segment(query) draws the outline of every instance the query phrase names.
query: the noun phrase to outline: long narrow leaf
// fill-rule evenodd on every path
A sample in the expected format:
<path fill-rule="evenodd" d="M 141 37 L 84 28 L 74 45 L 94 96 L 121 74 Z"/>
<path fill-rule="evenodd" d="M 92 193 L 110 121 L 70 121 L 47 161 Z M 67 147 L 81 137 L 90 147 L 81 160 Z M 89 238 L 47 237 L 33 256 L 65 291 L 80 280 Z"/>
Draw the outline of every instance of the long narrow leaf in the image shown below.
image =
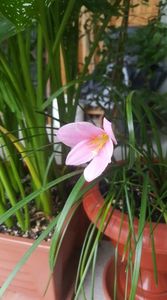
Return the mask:
<path fill-rule="evenodd" d="M 140 263 L 142 251 L 143 230 L 144 229 L 146 213 L 147 201 L 148 192 L 147 194 L 148 188 L 148 175 L 147 173 L 144 177 L 143 190 L 142 192 L 141 205 L 140 215 L 138 229 L 138 239 L 135 251 L 135 256 L 133 273 L 132 278 L 132 285 L 130 293 L 129 300 L 134 300 L 135 298 L 136 291 L 138 282 L 140 267 Z"/>
<path fill-rule="evenodd" d="M 64 207 L 60 214 L 57 225 L 56 231 L 53 237 L 51 246 L 50 255 L 50 266 L 52 270 L 54 267 L 56 256 L 57 258 L 59 247 L 60 249 L 59 241 L 64 223 L 68 215 L 71 208 L 75 202 L 78 194 L 81 189 L 82 188 L 85 181 L 83 174 L 75 185 L 70 194 L 69 197 L 68 197 Z"/>
<path fill-rule="evenodd" d="M 11 208 L 2 215 L 0 217 L 0 224 L 4 223 L 7 219 L 13 215 L 21 208 L 41 194 L 42 192 L 46 191 L 51 188 L 60 183 L 72 177 L 81 173 L 82 171 L 83 170 L 78 170 L 76 171 L 75 171 L 60 177 L 59 178 L 52 181 L 45 186 L 43 186 L 39 189 L 27 196 L 23 199 L 19 201 L 16 205 Z"/>
<path fill-rule="evenodd" d="M 129 168 L 131 168 L 133 166 L 135 158 L 135 150 L 134 152 L 135 146 L 135 140 L 134 125 L 133 116 L 132 103 L 132 99 L 134 92 L 132 91 L 128 96 L 126 100 L 126 112 L 127 122 L 129 137 L 129 143 L 130 147 L 129 152 L 130 159 Z"/>
<path fill-rule="evenodd" d="M 42 110 L 45 110 L 52 102 L 52 101 L 63 93 L 69 88 L 80 82 L 80 80 L 78 79 L 76 80 L 74 80 L 66 84 L 60 88 L 54 93 L 49 97 L 48 98 L 43 104 L 42 106 L 37 109 L 44 111 Z"/>

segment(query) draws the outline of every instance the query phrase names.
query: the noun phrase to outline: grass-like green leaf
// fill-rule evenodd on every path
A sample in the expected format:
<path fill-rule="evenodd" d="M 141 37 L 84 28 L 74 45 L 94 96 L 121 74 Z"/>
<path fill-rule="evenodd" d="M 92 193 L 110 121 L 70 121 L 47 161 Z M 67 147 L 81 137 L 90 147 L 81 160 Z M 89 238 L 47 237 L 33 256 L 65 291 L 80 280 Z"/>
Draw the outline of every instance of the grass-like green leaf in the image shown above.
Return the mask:
<path fill-rule="evenodd" d="M 160 135 L 156 121 L 151 110 L 144 102 L 143 100 L 142 103 L 142 104 L 145 111 L 147 117 L 150 123 L 150 127 L 152 131 L 153 135 L 152 140 L 153 138 L 153 143 L 154 141 L 157 149 L 155 150 L 158 156 L 162 159 L 163 157 L 162 149 L 162 145 Z"/>
<path fill-rule="evenodd" d="M 44 110 L 52 103 L 54 99 L 58 97 L 63 93 L 69 88 L 80 82 L 79 80 L 74 80 L 66 84 L 60 88 L 54 93 L 49 97 L 48 98 L 42 105 L 42 106 L 38 109 L 42 111 Z"/>
<path fill-rule="evenodd" d="M 146 212 L 147 204 L 148 188 L 148 184 L 149 180 L 148 179 L 148 175 L 147 173 L 144 177 L 143 182 L 143 188 L 141 200 L 141 205 L 139 221 L 138 228 L 138 238 L 135 251 L 135 256 L 133 272 L 132 279 L 131 283 L 132 282 L 133 283 L 131 287 L 130 295 L 129 296 L 129 300 L 134 300 L 135 298 L 136 291 L 138 282 L 140 268 L 140 264 L 142 251 L 142 249 L 143 231 L 145 223 Z"/>
<path fill-rule="evenodd" d="M 60 214 L 57 225 L 56 230 L 53 236 L 51 245 L 50 256 L 50 266 L 52 270 L 54 267 L 55 261 L 57 257 L 61 242 L 59 242 L 60 238 L 60 237 L 62 234 L 63 224 L 64 224 L 66 220 L 70 210 L 78 198 L 77 199 L 78 194 L 83 186 L 85 182 L 85 180 L 83 176 L 83 174 L 75 185 L 70 194 Z"/>
<path fill-rule="evenodd" d="M 75 295 L 74 300 L 77 300 L 82 289 L 85 278 L 88 270 L 90 266 L 93 261 L 95 253 L 97 250 L 97 246 L 101 238 L 101 234 L 102 234 L 105 228 L 106 220 L 108 220 L 108 214 L 111 208 L 111 204 L 110 202 L 106 204 L 99 213 L 97 217 L 97 223 L 99 220 L 99 216 L 100 218 L 100 222 L 98 227 L 99 229 L 97 232 L 96 236 L 92 238 L 93 234 L 93 233 L 88 236 L 88 243 L 85 244 L 86 249 L 84 251 L 82 260 L 80 263 L 80 280 L 77 287 Z M 95 225 L 93 226 L 93 230 L 94 232 Z"/>
<path fill-rule="evenodd" d="M 92 265 L 92 269 L 91 284 L 91 299 L 93 300 L 94 298 L 94 290 L 95 282 L 96 274 L 95 272 L 96 264 L 98 249 L 98 243 L 95 248 L 93 258 Z"/>
<path fill-rule="evenodd" d="M 126 110 L 127 124 L 129 136 L 129 143 L 130 147 L 129 152 L 130 161 L 129 163 L 129 167 L 130 169 L 133 165 L 135 160 L 135 150 L 134 152 L 135 146 L 135 136 L 134 125 L 132 104 L 132 100 L 134 92 L 133 90 L 127 97 L 126 102 Z"/>
<path fill-rule="evenodd" d="M 68 174 L 62 176 L 57 179 L 54 180 L 48 183 L 47 185 L 43 186 L 39 189 L 35 191 L 21 200 L 14 206 L 7 211 L 2 215 L 0 217 L 0 224 L 4 223 L 7 219 L 16 213 L 19 209 L 23 207 L 28 203 L 37 197 L 42 193 L 45 191 L 46 191 L 58 184 L 72 177 L 81 173 L 82 171 L 83 170 L 79 170 L 72 172 Z"/>

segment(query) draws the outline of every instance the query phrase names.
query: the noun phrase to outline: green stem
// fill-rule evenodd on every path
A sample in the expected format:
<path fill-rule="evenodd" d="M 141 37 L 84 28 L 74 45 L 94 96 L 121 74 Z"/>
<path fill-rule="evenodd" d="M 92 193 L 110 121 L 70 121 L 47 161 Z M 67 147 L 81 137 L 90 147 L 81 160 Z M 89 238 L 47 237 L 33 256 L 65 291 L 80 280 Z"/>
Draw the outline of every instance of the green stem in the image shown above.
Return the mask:
<path fill-rule="evenodd" d="M 2 53 L 0 53 L 0 60 L 4 69 L 4 70 L 9 78 L 14 89 L 19 99 L 21 108 L 22 108 L 24 115 L 24 120 L 26 123 L 26 128 L 30 133 L 33 136 L 35 136 L 35 138 L 25 140 L 26 144 L 26 150 L 28 150 L 31 144 L 31 149 L 35 148 L 36 149 L 40 148 L 47 139 L 47 135 L 45 130 L 43 129 L 42 133 L 44 137 L 41 139 L 40 133 L 38 127 L 45 127 L 45 120 L 43 115 L 39 120 L 37 119 L 35 113 L 34 115 L 35 99 L 33 95 L 33 99 L 29 99 L 27 95 L 23 92 L 22 87 L 18 84 L 17 79 L 17 77 L 10 68 L 8 63 Z M 45 156 L 45 152 L 40 151 L 36 151 L 35 153 L 34 151 L 33 164 L 33 169 L 40 174 L 38 175 L 41 176 L 40 180 L 42 180 L 42 174 L 45 172 L 46 162 L 47 157 Z M 48 193 L 43 194 L 45 195 L 41 195 L 41 200 L 44 206 L 44 211 L 47 213 L 51 214 L 52 210 L 51 198 Z M 30 91 L 27 93 L 30 94 L 34 92 L 31 92 L 31 83 L 29 83 L 29 79 L 28 79 L 27 83 L 28 87 L 30 84 Z M 24 70 L 24 76 L 26 76 L 26 72 Z M 22 47 L 22 42 L 21 40 L 21 44 L 20 46 Z M 24 56 L 22 53 L 23 57 L 23 61 L 24 60 Z M 27 70 L 27 66 L 25 61 L 26 68 Z M 37 136 L 37 133 L 39 133 L 39 136 Z M 23 66 L 24 68 L 24 63 Z M 33 103 L 31 102 L 34 101 Z M 51 204 L 46 204 L 49 203 Z"/>
<path fill-rule="evenodd" d="M 62 36 L 66 28 L 67 23 L 71 15 L 74 5 L 77 2 L 74 0 L 69 0 L 61 23 L 58 31 L 56 37 L 56 39 L 53 46 L 53 53 L 55 53 L 59 47 Z"/>
<path fill-rule="evenodd" d="M 47 17 L 44 5 L 42 3 L 39 7 L 40 11 L 40 20 L 41 31 L 44 37 L 44 39 L 46 46 L 46 55 L 48 51 L 48 55 L 47 57 L 48 61 L 48 64 L 46 70 L 46 82 L 47 84 L 47 80 L 51 78 L 52 79 L 51 82 L 53 85 L 54 87 L 56 84 L 56 79 L 57 81 L 55 74 L 55 70 L 57 66 L 55 64 L 52 49 L 52 43 L 50 38 L 48 34 L 47 27 L 48 29 L 47 22 Z"/>
<path fill-rule="evenodd" d="M 60 55 L 61 44 L 61 40 L 60 38 L 59 42 L 56 47 L 56 51 L 53 51 L 54 59 L 56 66 L 55 70 L 56 82 L 56 89 L 60 89 L 62 86 L 61 66 Z M 61 11 L 60 4 L 61 3 L 57 2 L 55 4 L 55 9 L 56 13 L 55 17 L 56 19 L 54 23 L 54 29 L 56 33 L 56 40 L 58 36 L 60 37 L 61 19 L 60 20 Z M 59 115 L 60 123 L 65 116 L 65 108 L 66 104 L 65 102 L 64 93 L 57 97 L 57 102 Z M 55 91 L 55 87 L 53 86 L 51 86 L 51 92 L 53 92 Z M 54 48 L 54 46 L 51 47 Z M 55 43 L 54 41 L 53 43 Z"/>
<path fill-rule="evenodd" d="M 69 213 L 70 210 L 77 201 L 78 200 L 77 197 L 79 193 L 85 182 L 83 175 L 81 175 L 81 176 L 78 180 L 67 199 L 65 204 L 59 216 L 56 228 L 56 230 L 53 236 L 52 241 L 50 252 L 50 266 L 51 270 L 53 270 L 59 251 L 61 245 L 62 239 L 62 230 L 63 226 L 67 227 L 66 226 L 65 222 L 67 221 Z"/>
<path fill-rule="evenodd" d="M 22 183 L 17 169 L 14 161 L 12 157 L 11 153 L 9 149 L 6 145 L 5 149 L 6 155 L 8 157 L 10 164 L 11 168 L 12 169 L 8 171 L 11 172 L 11 177 L 13 177 L 15 179 L 15 183 L 17 186 L 19 190 L 21 197 L 22 198 L 26 197 L 25 196 L 25 195 Z M 26 231 L 29 227 L 30 222 L 29 221 L 29 213 L 27 205 L 25 205 L 24 209 L 25 217 L 24 215 L 25 221 L 25 229 Z M 6 143 L 4 139 L 3 139 L 4 141 L 4 143 L 5 145 Z M 11 181 L 13 179 L 9 180 Z"/>
<path fill-rule="evenodd" d="M 114 69 L 112 77 L 113 85 L 119 88 L 120 84 L 122 81 L 122 71 L 124 60 L 125 51 L 125 47 L 127 39 L 128 22 L 129 16 L 130 4 L 130 0 L 124 0 L 123 3 L 123 10 L 122 12 L 123 16 L 122 21 L 121 28 L 118 41 L 118 46 L 116 58 L 115 63 L 115 69 Z"/>
<path fill-rule="evenodd" d="M 40 107 L 42 105 L 43 97 L 43 93 L 44 89 L 43 84 L 43 63 L 42 65 L 43 57 L 43 40 L 41 27 L 42 26 L 38 25 L 37 46 L 37 77 L 38 81 L 37 92 L 37 107 Z"/>
<path fill-rule="evenodd" d="M 7 210 L 5 206 L 6 202 L 6 199 L 4 193 L 4 189 L 2 185 L 2 182 L 0 182 L 0 194 L 1 198 L 0 205 L 0 216 L 4 214 L 6 211 Z M 6 226 L 9 228 L 13 226 L 14 224 L 13 220 L 10 218 L 8 218 L 5 222 Z"/>
<path fill-rule="evenodd" d="M 38 81 L 37 94 L 37 107 L 41 107 L 41 106 L 43 102 L 44 96 L 43 96 L 45 88 L 44 85 L 43 66 L 43 50 L 44 52 L 43 34 L 41 25 L 39 23 L 38 28 L 38 32 L 37 51 L 37 77 Z M 39 137 L 41 146 L 43 146 L 48 143 L 49 143 L 48 138 L 47 134 L 46 136 L 45 121 L 45 117 L 43 114 L 39 114 L 38 118 L 38 122 L 41 125 L 43 125 L 43 129 L 42 126 L 41 126 L 40 131 L 40 135 Z M 41 151 L 38 154 L 38 159 L 39 167 L 41 171 L 41 174 L 45 174 L 44 173 L 46 169 L 47 159 L 46 161 L 46 156 L 45 152 Z M 49 157 L 49 152 L 48 155 Z M 41 164 L 42 162 L 42 166 Z"/>
<path fill-rule="evenodd" d="M 15 200 L 15 194 L 14 194 L 9 181 L 6 175 L 5 169 L 4 169 L 2 161 L 0 161 L 0 178 L 7 194 L 10 202 L 12 206 L 16 205 L 17 202 Z M 16 211 L 16 216 L 20 226 L 22 230 L 26 229 L 24 227 L 24 219 L 22 214 L 18 211 L 17 213 Z"/>
<path fill-rule="evenodd" d="M 78 61 L 76 60 L 71 60 L 71 57 L 78 57 L 78 41 L 79 35 L 78 24 L 78 20 L 74 19 L 73 21 L 75 25 L 75 26 L 70 22 L 68 30 L 64 32 L 64 37 L 62 40 L 61 46 L 64 65 L 65 74 L 66 78 L 66 83 L 70 83 L 73 79 L 77 77 L 78 69 Z M 74 119 L 76 112 L 75 106 L 74 106 L 73 102 L 75 90 L 75 86 L 74 85 L 72 86 L 66 90 L 67 98 L 67 111 L 65 119 L 68 121 L 66 122 L 72 122 Z M 73 111 L 75 113 L 70 113 Z"/>
<path fill-rule="evenodd" d="M 81 86 L 83 82 L 85 76 L 88 70 L 88 67 L 91 61 L 93 55 L 97 47 L 103 33 L 110 20 L 111 16 L 109 15 L 110 16 L 106 16 L 106 17 L 103 21 L 103 23 L 98 32 L 91 48 L 88 57 L 86 59 L 82 72 L 79 79 L 80 84 L 79 85 L 77 89 L 76 95 L 75 98 L 75 107 L 77 107 L 78 101 L 80 96 L 80 92 Z"/>
<path fill-rule="evenodd" d="M 39 115 L 37 119 L 34 110 L 36 104 L 36 100 L 34 91 L 31 77 L 29 67 L 29 62 L 28 58 L 29 56 L 27 52 L 29 48 L 24 46 L 24 42 L 23 38 L 21 34 L 18 35 L 18 42 L 19 50 L 21 54 L 21 58 L 20 59 L 23 73 L 24 77 L 24 82 L 28 92 L 29 98 L 27 101 L 24 100 L 27 95 L 24 95 L 21 100 L 25 115 L 28 127 L 31 127 L 30 131 L 33 136 L 36 132 L 40 132 L 38 137 L 32 139 L 31 143 L 36 149 L 43 145 L 47 141 L 46 130 L 41 128 L 45 126 L 45 119 L 43 115 Z M 37 59 L 38 77 L 39 81 L 38 90 L 37 102 L 42 103 L 43 97 L 43 88 L 42 84 L 43 80 L 42 71 L 42 56 L 43 46 L 41 29 L 39 25 L 38 38 Z M 41 172 L 38 172 L 42 175 L 45 170 L 46 164 L 46 158 L 44 152 L 39 151 L 35 152 L 36 162 L 34 162 L 38 165 L 37 169 Z M 29 105 L 24 109 L 24 105 L 25 101 Z M 28 40 L 29 42 L 29 36 L 27 36 Z M 41 127 L 40 129 L 37 127 Z M 40 134 L 42 130 L 42 134 Z"/>
<path fill-rule="evenodd" d="M 0 61 L 4 69 L 4 71 L 7 75 L 10 80 L 10 81 L 21 101 L 23 101 L 24 97 L 24 93 L 21 86 L 19 85 L 17 81 L 17 77 L 15 75 L 11 70 L 11 69 L 2 52 L 0 52 Z M 28 103 L 25 103 L 25 107 L 27 104 Z"/>
<path fill-rule="evenodd" d="M 28 94 L 30 103 L 31 103 L 33 107 L 33 109 L 36 103 L 35 99 L 35 95 L 33 86 L 30 74 L 30 66 L 28 64 L 28 60 L 26 54 L 25 41 L 23 39 L 22 33 L 18 33 L 17 38 L 18 36 L 18 43 L 20 55 L 20 61 L 23 73 L 24 79 L 24 80 Z"/>
<path fill-rule="evenodd" d="M 10 140 L 15 146 L 18 151 L 21 155 L 30 172 L 31 175 L 35 186 L 37 189 L 41 188 L 42 185 L 40 180 L 32 163 L 28 156 L 25 155 L 25 150 L 24 146 L 20 143 L 18 141 L 13 134 L 12 134 L 7 130 L 1 126 L 0 127 L 0 131 L 7 136 Z M 51 214 L 52 210 L 52 206 L 51 201 L 48 201 L 48 194 L 46 193 L 42 193 L 41 196 L 41 200 L 44 211 L 47 214 Z"/>
<path fill-rule="evenodd" d="M 13 87 L 19 99 L 20 103 L 18 103 L 19 107 L 21 107 L 24 113 L 26 119 L 28 123 L 29 127 L 31 127 L 32 118 L 32 116 L 34 121 L 35 119 L 33 116 L 33 112 L 31 107 L 29 101 L 25 101 L 26 96 L 24 91 L 18 81 L 18 74 L 16 74 L 12 71 L 10 66 L 6 59 L 5 58 L 2 52 L 0 52 L 0 61 L 3 67 L 4 71 L 9 79 L 12 85 L 12 89 Z M 17 71 L 17 68 L 16 69 Z"/>

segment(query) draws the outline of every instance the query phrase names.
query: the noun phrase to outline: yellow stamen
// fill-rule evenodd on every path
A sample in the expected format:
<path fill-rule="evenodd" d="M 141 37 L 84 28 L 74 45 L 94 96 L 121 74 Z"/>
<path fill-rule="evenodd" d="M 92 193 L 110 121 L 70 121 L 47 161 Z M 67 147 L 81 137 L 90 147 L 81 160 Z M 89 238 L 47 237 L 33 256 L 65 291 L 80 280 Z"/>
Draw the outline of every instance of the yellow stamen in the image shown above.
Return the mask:
<path fill-rule="evenodd" d="M 109 139 L 109 136 L 107 134 L 103 133 L 99 135 L 94 138 L 92 138 L 91 142 L 91 146 L 92 144 L 94 149 L 93 150 L 94 155 L 95 154 L 98 154 L 99 150 L 101 150 Z"/>

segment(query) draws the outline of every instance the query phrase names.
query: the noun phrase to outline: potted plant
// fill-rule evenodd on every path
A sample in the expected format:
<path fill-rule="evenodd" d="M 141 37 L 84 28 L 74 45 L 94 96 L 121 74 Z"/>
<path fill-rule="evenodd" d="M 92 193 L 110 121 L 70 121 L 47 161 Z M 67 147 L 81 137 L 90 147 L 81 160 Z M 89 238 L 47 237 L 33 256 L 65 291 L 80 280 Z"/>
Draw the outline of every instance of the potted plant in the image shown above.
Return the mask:
<path fill-rule="evenodd" d="M 52 102 L 55 97 L 57 100 L 60 124 L 67 123 L 74 120 L 79 97 L 80 86 L 84 79 L 90 62 L 98 42 L 110 19 L 109 9 L 111 4 L 106 2 L 104 6 L 106 18 L 100 17 L 101 25 L 98 30 L 95 39 L 81 73 L 79 75 L 77 65 L 79 28 L 78 23 L 80 8 L 84 4 L 96 14 L 101 15 L 101 3 L 95 10 L 93 2 L 81 1 L 77 3 L 73 1 L 64 2 L 60 1 L 37 1 L 10 3 L 3 1 L 0 5 L 0 16 L 2 24 L 0 35 L 1 44 L 0 51 L 0 74 L 1 78 L 0 85 L 0 103 L 1 117 L 0 121 L 1 143 L 3 155 L 0 161 L 0 185 L 1 199 L 0 204 L 1 224 L 6 223 L 3 228 L 17 226 L 16 231 L 22 231 L 27 235 L 32 226 L 31 203 L 36 207 L 35 212 L 47 218 L 46 229 L 37 235 L 35 241 L 31 241 L 27 238 L 13 237 L 1 234 L 0 241 L 5 264 L 1 281 L 0 297 L 10 299 L 15 296 L 20 297 L 48 299 L 66 299 L 71 291 L 72 277 L 66 269 L 74 267 L 78 256 L 77 250 L 82 243 L 86 225 L 87 226 L 82 207 L 75 213 L 85 189 L 81 190 L 84 180 L 80 179 L 78 186 L 74 187 L 68 198 L 69 190 L 63 181 L 81 173 L 79 170 L 68 173 L 68 169 L 57 165 L 54 159 L 54 155 L 57 150 L 53 146 L 55 128 L 51 128 L 51 136 L 49 140 L 46 128 L 46 117 L 52 115 Z M 56 187 L 56 194 L 62 202 L 58 210 L 62 210 L 62 215 L 66 216 L 66 220 L 55 216 L 53 212 L 54 208 L 53 194 Z M 55 253 L 54 248 L 57 236 L 61 236 L 60 254 L 54 267 Z M 54 232 L 52 245 L 44 240 L 50 232 Z M 65 75 L 65 85 L 63 81 L 61 72 L 62 64 Z M 19 287 L 22 281 L 26 284 L 23 288 Z M 44 273 L 44 279 L 39 279 L 41 273 Z M 48 265 L 50 255 L 51 272 Z M 19 270 L 24 264 L 22 271 L 16 275 Z M 65 234 L 68 222 L 70 226 Z M 15 281 L 8 287 L 15 276 Z M 28 282 L 32 286 L 28 290 Z M 30 266 L 32 261 L 35 269 Z M 38 257 L 42 252 L 42 258 Z M 85 221 L 82 223 L 82 216 Z M 62 287 L 62 283 L 67 286 Z M 72 55 L 75 59 L 71 60 Z"/>
<path fill-rule="evenodd" d="M 144 87 L 136 92 L 132 99 L 133 92 L 126 98 L 129 88 L 125 88 L 120 80 L 124 59 L 125 43 L 127 39 L 129 1 L 125 5 L 126 14 L 122 23 L 125 25 L 120 32 L 117 51 L 112 53 L 116 58 L 116 64 L 112 78 L 114 87 L 111 91 L 111 99 L 116 109 L 116 116 L 115 129 L 122 155 L 121 161 L 117 161 L 113 158 L 113 162 L 102 177 L 108 182 L 104 201 L 97 185 L 83 197 L 83 205 L 91 221 L 90 227 L 84 244 L 79 266 L 77 281 L 74 299 L 78 299 L 80 293 L 83 289 L 83 285 L 87 270 L 91 265 L 94 272 L 98 245 L 104 232 L 110 237 L 116 247 L 115 257 L 109 263 L 104 274 L 105 289 L 107 299 L 153 299 L 166 299 L 166 288 L 164 283 L 166 279 L 166 266 L 164 262 L 166 254 L 166 242 L 160 245 L 159 240 L 160 233 L 162 227 L 162 237 L 166 234 L 166 155 L 163 151 L 163 144 L 162 135 L 167 121 L 164 117 L 165 101 L 163 95 Z M 113 144 L 117 143 L 111 128 L 111 124 L 104 118 L 103 129 L 98 129 L 88 123 L 69 124 L 61 128 L 58 134 L 59 140 L 72 148 L 66 159 L 66 164 L 79 165 L 91 161 L 84 171 L 84 177 L 86 181 L 91 181 L 102 173 L 110 161 L 113 153 Z M 114 122 L 115 111 L 106 111 L 106 115 Z M 121 134 L 117 128 L 118 116 L 123 124 Z M 60 244 L 58 235 L 55 240 L 55 247 L 57 255 Z M 58 222 L 60 228 L 66 216 L 62 214 Z M 96 274 L 92 273 L 93 281 Z M 52 256 L 52 263 L 55 261 Z M 155 37 L 153 31 L 153 41 Z M 109 101 L 109 109 L 111 104 Z M 147 269 L 145 267 L 147 261 Z"/>
<path fill-rule="evenodd" d="M 66 195 L 61 193 L 61 181 L 59 181 L 58 188 L 54 185 L 44 188 L 47 183 L 54 179 L 59 177 L 62 171 L 57 166 L 53 156 L 54 150 L 53 145 L 54 135 L 50 143 L 46 129 L 46 117 L 44 112 L 38 113 L 46 97 L 48 77 L 50 79 L 50 94 L 54 93 L 61 85 L 60 71 L 57 75 L 53 68 L 53 60 L 57 60 L 56 64 L 60 64 L 60 56 L 54 57 L 51 50 L 57 36 L 62 23 L 67 5 L 62 6 L 58 9 L 54 8 L 61 17 L 60 22 L 57 26 L 57 32 L 52 36 L 53 30 L 48 31 L 49 22 L 52 22 L 52 12 L 54 4 L 49 8 L 49 3 L 40 2 L 40 6 L 32 1 L 30 2 L 31 8 L 22 1 L 18 2 L 13 9 L 13 4 L 9 5 L 4 0 L 1 4 L 1 19 L 3 26 L 1 34 L 1 49 L 0 54 L 1 66 L 0 70 L 1 78 L 0 96 L 1 100 L 1 144 L 3 155 L 1 162 L 0 180 L 1 184 L 1 222 L 3 222 L 2 215 L 9 209 L 15 209 L 20 199 L 25 199 L 29 194 L 36 212 L 32 213 L 31 204 L 25 204 L 16 212 L 15 217 L 11 216 L 6 222 L 6 226 L 2 226 L 1 242 L 1 258 L 4 262 L 1 283 L 1 297 L 8 285 L 2 284 L 22 257 L 25 262 L 34 248 L 33 256 L 24 266 L 22 272 L 18 274 L 10 287 L 4 295 L 5 299 L 17 297 L 56 299 L 66 298 L 72 285 L 68 277 L 66 281 L 67 266 L 71 267 L 75 264 L 77 248 L 79 244 L 77 240 L 77 230 L 75 230 L 77 219 L 72 221 L 68 235 L 64 238 L 62 251 L 56 270 L 60 277 L 55 280 L 55 274 L 51 277 L 49 285 L 50 272 L 49 267 L 49 256 L 50 242 L 42 241 L 46 239 L 48 228 L 42 238 L 40 231 L 45 229 L 63 205 Z M 70 30 L 71 18 L 69 21 L 70 11 L 70 6 L 66 14 L 66 21 Z M 43 215 L 45 225 L 41 226 L 42 220 L 39 216 L 37 221 L 31 221 L 38 215 Z M 65 109 L 64 99 L 64 95 L 60 95 L 62 99 L 60 113 Z M 55 211 L 55 198 L 59 195 L 59 204 Z M 14 235 L 13 231 L 20 237 L 9 236 L 4 233 L 10 232 Z M 70 67 L 75 79 L 74 69 L 76 61 Z M 54 52 L 61 46 L 59 40 Z M 72 97 L 73 86 L 68 97 Z M 76 32 L 74 43 L 77 41 L 78 37 Z M 74 19 L 78 17 L 79 13 L 78 9 Z M 62 290 L 62 282 L 67 285 Z M 53 221 L 50 231 L 54 229 Z M 45 54 L 49 53 L 46 61 Z M 27 239 L 26 237 L 32 238 L 34 234 L 34 239 Z M 75 107 L 72 112 L 75 116 Z M 3 28 L 9 29 L 7 33 Z M 37 195 L 32 196 L 35 191 Z M 77 216 L 81 218 L 82 213 Z M 40 223 L 39 228 L 36 223 Z M 75 261 L 70 261 L 69 257 Z"/>
<path fill-rule="evenodd" d="M 154 110 L 141 101 L 134 104 L 132 100 L 133 93 L 131 93 L 126 100 L 126 110 L 125 119 L 127 123 L 126 137 L 124 137 L 124 143 L 122 147 L 123 156 L 123 160 L 113 162 L 108 170 L 108 178 L 105 174 L 107 185 L 105 192 L 105 201 L 97 186 L 96 186 L 83 196 L 83 204 L 86 212 L 93 225 L 87 237 L 87 242 L 84 246 L 84 251 L 81 258 L 78 274 L 78 286 L 75 297 L 77 298 L 81 289 L 88 267 L 94 261 L 96 254 L 98 241 L 100 240 L 103 233 L 110 237 L 116 248 L 115 258 L 110 261 L 106 268 L 104 278 L 104 283 L 107 299 L 144 299 L 151 299 L 153 296 L 156 299 L 165 299 L 166 295 L 166 287 L 164 283 L 166 280 L 166 244 L 164 240 L 166 232 L 166 159 L 162 147 L 162 140 L 158 133 L 159 127 L 154 118 Z M 79 165 L 91 160 L 84 172 L 85 181 L 90 182 L 102 173 L 109 163 L 113 154 L 113 145 L 117 143 L 110 123 L 105 117 L 102 129 L 85 122 L 74 123 L 63 126 L 58 132 L 58 138 L 72 149 L 68 155 L 66 160 L 66 164 Z M 136 120 L 134 115 L 139 122 L 141 139 L 139 144 L 138 136 L 135 131 Z M 139 110 L 134 109 L 139 105 L 143 108 Z M 95 235 L 95 227 L 99 229 Z M 71 131 L 70 140 L 68 139 Z"/>
<path fill-rule="evenodd" d="M 83 248 L 79 266 L 75 295 L 74 299 L 78 299 L 80 292 L 84 290 L 83 285 L 87 270 L 91 265 L 94 272 L 98 245 L 104 233 L 112 240 L 116 248 L 115 256 L 107 265 L 104 275 L 104 283 L 107 299 L 166 299 L 166 257 L 166 242 L 162 242 L 166 233 L 166 153 L 163 149 L 163 136 L 166 142 L 166 132 L 165 101 L 166 94 L 162 95 L 156 90 L 151 90 L 152 80 L 155 75 L 152 65 L 159 62 L 163 57 L 157 56 L 157 38 L 166 31 L 166 24 L 161 25 L 160 15 L 145 28 L 139 30 L 152 31 L 152 43 L 155 47 L 149 49 L 149 39 L 143 38 L 143 43 L 148 42 L 145 54 L 143 49 L 137 65 L 145 72 L 145 65 L 149 67 L 145 78 L 150 84 L 136 91 L 132 101 L 132 93 L 126 97 L 131 88 L 123 86 L 122 73 L 127 38 L 129 1 L 125 1 L 127 5 L 125 5 L 126 13 L 124 17 L 125 25 L 122 29 L 118 28 L 119 34 L 118 44 L 114 42 L 114 46 L 118 51 L 110 53 L 117 58 L 115 68 L 110 79 L 111 87 L 111 101 L 108 102 L 109 112 L 103 107 L 109 120 L 113 121 L 122 155 L 119 161 L 113 158 L 111 166 L 99 180 L 104 177 L 107 187 L 104 201 L 97 185 L 83 197 L 83 204 L 91 223 Z M 84 177 L 86 181 L 91 181 L 101 174 L 110 161 L 113 151 L 113 144 L 117 142 L 111 129 L 111 125 L 107 125 L 107 121 L 104 117 L 103 129 L 97 129 L 85 123 L 69 124 L 58 131 L 58 138 L 68 146 L 72 148 L 66 159 L 66 164 L 79 165 L 91 161 L 84 171 Z M 118 119 L 122 122 L 121 132 L 117 129 Z M 55 245 L 57 251 L 59 243 L 57 238 Z M 114 111 L 110 110 L 112 102 L 114 103 Z M 95 272 L 92 276 L 94 282 Z M 143 61 L 147 56 L 147 62 Z M 140 43 L 140 48 L 144 49 Z M 116 123 L 114 119 L 116 115 Z"/>
<path fill-rule="evenodd" d="M 165 176 L 166 170 L 166 162 L 145 163 L 138 162 L 138 167 L 141 163 L 141 169 L 139 174 L 135 169 L 127 170 L 127 166 L 122 166 L 115 179 L 115 185 L 110 193 L 111 205 L 107 215 L 104 228 L 104 232 L 112 241 L 116 249 L 115 257 L 111 258 L 106 267 L 103 279 L 104 288 L 106 299 L 112 299 L 115 294 L 116 299 L 150 299 L 154 297 L 157 299 L 165 299 L 166 297 L 166 266 L 166 246 L 165 239 L 166 231 L 165 190 L 164 192 L 165 182 L 157 191 L 157 187 L 163 178 L 159 175 Z M 100 192 L 97 188 L 88 192 L 84 198 L 83 203 L 85 210 L 91 221 L 99 227 L 101 223 L 98 220 L 99 210 L 106 210 L 106 204 Z M 153 176 L 147 173 L 148 167 Z M 116 205 L 119 209 L 113 208 Z M 125 173 L 131 172 L 131 175 Z M 119 186 L 122 181 L 122 187 Z M 112 176 L 115 173 L 111 172 Z"/>

